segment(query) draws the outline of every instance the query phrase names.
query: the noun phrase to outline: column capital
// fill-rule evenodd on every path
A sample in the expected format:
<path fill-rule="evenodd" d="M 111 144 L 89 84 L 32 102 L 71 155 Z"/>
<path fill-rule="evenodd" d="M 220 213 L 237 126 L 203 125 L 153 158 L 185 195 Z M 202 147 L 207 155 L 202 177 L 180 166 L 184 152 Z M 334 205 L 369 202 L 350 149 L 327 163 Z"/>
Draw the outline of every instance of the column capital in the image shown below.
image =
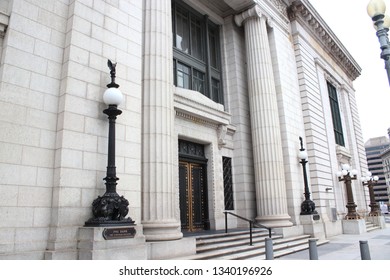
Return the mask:
<path fill-rule="evenodd" d="M 256 5 L 251 8 L 241 13 L 242 14 L 235 15 L 234 19 L 235 23 L 239 26 L 242 26 L 245 22 L 246 21 L 251 18 L 257 18 L 255 17 L 262 18 L 260 17 L 264 14 L 261 11 L 260 7 L 257 5 Z"/>

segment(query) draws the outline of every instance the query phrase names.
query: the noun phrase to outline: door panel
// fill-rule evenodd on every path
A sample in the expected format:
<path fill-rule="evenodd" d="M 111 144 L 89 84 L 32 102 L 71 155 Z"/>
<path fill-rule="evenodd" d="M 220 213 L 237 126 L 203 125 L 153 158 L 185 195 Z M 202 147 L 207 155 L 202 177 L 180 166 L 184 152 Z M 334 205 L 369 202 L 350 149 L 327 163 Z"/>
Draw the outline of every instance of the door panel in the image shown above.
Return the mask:
<path fill-rule="evenodd" d="M 180 162 L 179 167 L 180 208 L 181 214 L 180 213 L 182 228 L 184 230 L 193 231 L 205 229 L 208 220 L 207 209 L 207 200 L 205 180 L 205 169 L 204 165 L 195 163 L 185 162 Z"/>

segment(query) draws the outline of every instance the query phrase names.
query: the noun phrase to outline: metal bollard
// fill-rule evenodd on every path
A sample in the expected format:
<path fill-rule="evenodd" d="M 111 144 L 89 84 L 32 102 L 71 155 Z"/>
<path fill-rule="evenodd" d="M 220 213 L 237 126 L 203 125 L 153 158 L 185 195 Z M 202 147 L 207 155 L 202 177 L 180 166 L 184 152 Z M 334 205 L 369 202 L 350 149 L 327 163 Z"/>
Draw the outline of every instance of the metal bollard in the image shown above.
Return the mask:
<path fill-rule="evenodd" d="M 272 238 L 265 238 L 265 246 L 266 260 L 273 260 L 274 258 L 273 249 L 273 245 Z"/>
<path fill-rule="evenodd" d="M 309 256 L 310 260 L 318 260 L 318 256 L 317 245 L 316 243 L 317 239 L 312 239 L 314 238 L 310 239 L 309 240 Z"/>
<path fill-rule="evenodd" d="M 359 241 L 360 245 L 361 260 L 371 260 L 370 252 L 369 250 L 368 241 Z"/>

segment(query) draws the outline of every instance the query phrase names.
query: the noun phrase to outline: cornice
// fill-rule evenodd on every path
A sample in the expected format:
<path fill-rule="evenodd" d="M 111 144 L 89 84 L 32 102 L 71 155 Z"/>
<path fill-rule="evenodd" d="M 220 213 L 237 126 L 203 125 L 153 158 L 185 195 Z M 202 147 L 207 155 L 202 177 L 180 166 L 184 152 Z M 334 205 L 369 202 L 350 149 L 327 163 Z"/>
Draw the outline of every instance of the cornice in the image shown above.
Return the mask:
<path fill-rule="evenodd" d="M 288 15 L 291 22 L 296 20 L 299 21 L 308 27 L 309 31 L 313 34 L 324 47 L 326 51 L 338 64 L 345 72 L 352 81 L 356 79 L 361 73 L 361 68 L 341 42 L 310 3 L 306 0 L 296 0 L 288 7 Z"/>

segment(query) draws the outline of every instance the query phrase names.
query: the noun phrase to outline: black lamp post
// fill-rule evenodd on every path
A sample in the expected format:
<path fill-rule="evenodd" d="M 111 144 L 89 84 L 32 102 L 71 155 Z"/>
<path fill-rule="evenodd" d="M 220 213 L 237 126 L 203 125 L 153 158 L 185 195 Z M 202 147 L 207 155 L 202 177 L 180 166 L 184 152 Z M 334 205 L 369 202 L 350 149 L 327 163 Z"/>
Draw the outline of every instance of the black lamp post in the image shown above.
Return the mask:
<path fill-rule="evenodd" d="M 134 221 L 130 217 L 125 218 L 129 211 L 128 207 L 130 202 L 123 196 L 119 196 L 116 190 L 116 186 L 119 179 L 116 175 L 115 156 L 115 123 L 117 116 L 123 112 L 116 107 L 123 101 L 123 96 L 120 90 L 118 89 L 119 85 L 115 83 L 116 65 L 109 60 L 108 61 L 108 66 L 110 70 L 111 78 L 111 83 L 107 85 L 107 89 L 103 96 L 103 100 L 109 107 L 102 112 L 108 116 L 109 122 L 108 147 L 108 162 L 105 180 L 106 190 L 103 196 L 99 196 L 93 201 L 92 206 L 93 218 L 89 219 L 85 224 L 85 226 L 125 226 L 134 224 Z"/>
<path fill-rule="evenodd" d="M 366 176 L 361 178 L 363 185 L 363 186 L 367 186 L 369 190 L 370 199 L 370 203 L 369 205 L 371 209 L 369 216 L 380 216 L 381 214 L 379 206 L 376 202 L 375 198 L 374 189 L 374 184 L 375 186 L 379 179 L 379 177 L 377 176 L 371 177 L 371 172 L 367 172 Z"/>
<path fill-rule="evenodd" d="M 303 142 L 302 137 L 299 137 L 301 146 L 299 154 L 300 162 L 302 165 L 303 170 L 303 174 L 305 190 L 304 194 L 306 199 L 302 202 L 301 207 L 301 211 L 300 215 L 307 215 L 318 214 L 316 210 L 315 209 L 315 204 L 310 198 L 310 193 L 308 183 L 306 167 L 308 155 L 306 151 L 303 147 Z"/>
<path fill-rule="evenodd" d="M 368 14 L 374 23 L 374 26 L 377 31 L 376 34 L 378 38 L 380 44 L 381 52 L 381 57 L 385 62 L 385 68 L 387 72 L 388 79 L 390 85 L 390 45 L 387 32 L 388 33 L 390 25 L 390 18 L 386 15 L 385 17 L 386 6 L 383 0 L 371 0 L 367 6 L 367 10 Z"/>
<path fill-rule="evenodd" d="M 360 215 L 356 212 L 356 209 L 357 205 L 355 204 L 352 189 L 352 180 L 356 180 L 357 178 L 357 172 L 355 169 L 351 170 L 351 168 L 349 164 L 342 164 L 342 171 L 339 171 L 337 174 L 339 181 L 344 181 L 346 187 L 347 197 L 347 203 L 346 208 L 348 209 L 348 213 L 345 217 L 346 220 L 361 219 Z"/>

